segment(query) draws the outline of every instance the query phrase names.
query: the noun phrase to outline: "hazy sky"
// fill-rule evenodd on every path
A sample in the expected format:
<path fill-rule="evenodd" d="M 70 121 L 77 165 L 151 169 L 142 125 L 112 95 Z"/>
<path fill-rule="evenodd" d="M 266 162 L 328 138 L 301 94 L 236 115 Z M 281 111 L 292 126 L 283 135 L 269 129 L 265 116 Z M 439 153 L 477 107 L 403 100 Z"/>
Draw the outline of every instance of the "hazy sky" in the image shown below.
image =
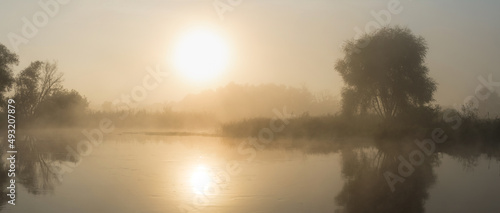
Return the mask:
<path fill-rule="evenodd" d="M 60 70 L 65 73 L 65 87 L 77 90 L 88 98 L 94 106 L 107 100 L 112 101 L 121 95 L 130 93 L 133 87 L 142 84 L 142 79 L 147 73 L 145 67 L 160 64 L 174 73 L 161 86 L 150 92 L 145 103 L 161 102 L 180 99 L 189 93 L 195 93 L 205 89 L 220 87 L 230 82 L 255 84 L 264 83 L 276 83 L 297 86 L 305 85 L 313 91 L 328 90 L 335 94 L 339 93 L 342 82 L 333 67 L 337 59 L 342 57 L 340 49 L 342 42 L 355 36 L 357 27 L 364 31 L 367 23 L 377 20 L 370 13 L 388 9 L 388 0 L 379 1 L 317 0 L 244 0 L 231 11 L 224 14 L 224 20 L 220 19 L 213 6 L 214 1 L 200 0 L 155 0 L 142 1 L 122 0 L 73 0 L 61 7 L 27 44 L 19 44 L 20 65 L 14 69 L 19 71 L 35 60 L 58 60 Z M 391 25 L 397 24 L 409 27 L 415 34 L 423 36 L 427 40 L 429 49 L 427 61 L 431 76 L 438 82 L 438 90 L 435 97 L 442 104 L 461 103 L 465 97 L 474 94 L 474 89 L 479 83 L 477 76 L 492 74 L 494 80 L 500 81 L 500 1 L 461 1 L 457 0 L 433 1 L 418 1 L 400 0 L 401 13 L 391 15 Z M 172 69 L 168 59 L 175 43 L 184 32 L 196 26 L 209 27 L 222 36 L 229 45 L 231 53 L 229 66 L 219 77 L 212 81 L 196 84 L 184 78 Z M 23 17 L 32 20 L 34 15 L 42 10 L 37 0 L 2 0 L 0 4 L 0 42 L 10 49 L 14 49 L 8 38 L 9 32 L 22 35 Z"/>

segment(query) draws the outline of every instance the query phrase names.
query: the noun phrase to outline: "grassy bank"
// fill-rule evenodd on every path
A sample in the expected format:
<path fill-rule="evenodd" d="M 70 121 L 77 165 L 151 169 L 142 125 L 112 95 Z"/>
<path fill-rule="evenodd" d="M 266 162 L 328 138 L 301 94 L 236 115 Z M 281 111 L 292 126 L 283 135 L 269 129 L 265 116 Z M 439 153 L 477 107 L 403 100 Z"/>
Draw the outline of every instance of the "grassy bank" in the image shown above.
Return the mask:
<path fill-rule="evenodd" d="M 410 117 L 403 117 L 396 119 L 382 119 L 374 115 L 369 115 L 349 117 L 340 115 L 310 116 L 306 114 L 298 117 L 288 118 L 289 122 L 282 131 L 275 134 L 275 137 L 294 138 L 310 138 L 361 137 L 368 137 L 376 139 L 392 140 L 428 138 L 432 131 L 437 128 L 441 128 L 451 140 L 466 143 L 474 141 L 481 141 L 491 143 L 500 143 L 500 119 L 480 119 L 474 116 L 463 115 L 457 112 L 436 111 L 430 116 L 421 114 Z M 261 130 L 270 126 L 271 118 L 252 118 L 223 124 L 221 127 L 221 135 L 229 137 L 257 137 Z"/>

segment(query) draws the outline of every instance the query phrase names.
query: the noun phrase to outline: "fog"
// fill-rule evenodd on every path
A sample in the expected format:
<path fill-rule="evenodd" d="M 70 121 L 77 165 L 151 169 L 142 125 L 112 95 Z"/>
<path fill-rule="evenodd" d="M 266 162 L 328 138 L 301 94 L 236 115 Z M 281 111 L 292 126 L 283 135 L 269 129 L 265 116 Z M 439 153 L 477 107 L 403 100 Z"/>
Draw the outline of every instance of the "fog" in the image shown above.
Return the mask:
<path fill-rule="evenodd" d="M 150 93 L 143 103 L 151 104 L 182 100 L 186 95 L 199 93 L 205 90 L 223 87 L 231 82 L 254 85 L 273 83 L 296 87 L 306 86 L 314 94 L 328 89 L 333 95 L 340 95 L 343 82 L 333 68 L 335 61 L 342 56 L 341 47 L 346 40 L 358 36 L 369 23 L 379 23 L 373 14 L 382 11 L 388 11 L 388 2 L 384 1 L 246 1 L 230 12 L 225 13 L 224 20 L 220 20 L 210 1 L 73 1 L 60 7 L 57 14 L 26 43 L 19 44 L 20 64 L 13 69 L 19 71 L 35 60 L 57 60 L 61 69 L 65 74 L 64 86 L 79 91 L 89 99 L 91 107 L 99 107 L 104 101 L 113 101 L 136 86 L 141 84 L 147 67 L 159 64 L 172 73 L 171 77 Z M 410 28 L 417 34 L 426 38 L 429 48 L 426 61 L 431 75 L 439 85 L 435 96 L 438 103 L 444 105 L 462 104 L 464 99 L 472 94 L 479 83 L 477 77 L 492 74 L 494 80 L 498 81 L 500 63 L 495 57 L 500 54 L 500 30 L 497 23 L 499 3 L 490 1 L 473 2 L 469 1 L 421 1 L 413 2 L 400 0 L 400 13 L 390 15 L 389 19 L 381 15 L 381 20 L 389 20 L 391 25 L 401 24 Z M 230 64 L 220 77 L 208 82 L 194 83 L 182 78 L 181 74 L 172 68 L 168 58 L 177 39 L 184 31 L 199 25 L 210 26 L 226 38 L 233 54 Z M 3 21 L 0 26 L 0 42 L 10 49 L 15 49 L 7 35 L 11 32 L 22 36 L 23 16 L 30 20 L 41 7 L 35 3 L 25 1 L 3 2 L 0 12 Z"/>
<path fill-rule="evenodd" d="M 500 27 L 500 1 L 322 0 L 147 0 L 143 1 L 123 0 L 88 1 L 38 0 L 34 1 L 1 1 L 0 6 L 0 79 L 0 142 L 0 185 L 5 196 L 0 199 L 0 211 L 11 212 L 330 212 L 490 212 L 498 209 L 499 184 L 496 166 L 500 166 Z"/>

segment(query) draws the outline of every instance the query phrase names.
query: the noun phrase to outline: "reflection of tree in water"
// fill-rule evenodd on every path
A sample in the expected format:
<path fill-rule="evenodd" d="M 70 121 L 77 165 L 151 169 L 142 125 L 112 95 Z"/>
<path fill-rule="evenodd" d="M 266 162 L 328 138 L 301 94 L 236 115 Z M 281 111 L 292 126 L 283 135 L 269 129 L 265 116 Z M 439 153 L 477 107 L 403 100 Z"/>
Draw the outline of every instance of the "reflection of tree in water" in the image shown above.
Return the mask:
<path fill-rule="evenodd" d="M 414 172 L 401 183 L 396 183 L 394 192 L 392 192 L 384 175 L 385 172 L 389 172 L 398 173 L 398 166 L 400 162 L 398 156 L 407 156 L 401 152 L 389 151 L 385 152 L 374 148 L 354 149 L 353 148 L 341 150 L 342 160 L 342 174 L 345 179 L 345 183 L 341 192 L 336 196 L 336 203 L 343 207 L 344 212 L 354 213 L 363 212 L 382 212 L 386 213 L 397 212 L 424 212 L 424 205 L 425 201 L 428 197 L 428 189 L 435 183 L 436 177 L 433 171 L 433 167 L 437 162 L 437 155 L 428 156 L 422 165 L 414 167 Z"/>
<path fill-rule="evenodd" d="M 447 155 L 456 160 L 463 165 L 464 169 L 471 169 L 477 166 L 479 158 L 493 159 L 500 160 L 500 144 L 487 141 L 467 141 L 463 142 L 453 141 L 449 141 L 436 147 L 436 151 L 429 156 L 425 155 L 425 160 L 421 165 L 412 167 L 415 169 L 409 176 L 405 178 L 398 171 L 401 160 L 397 158 L 401 156 L 406 160 L 409 160 L 409 153 L 418 149 L 415 145 L 405 142 L 381 142 L 376 145 L 360 147 L 352 146 L 346 146 L 340 150 L 342 158 L 342 174 L 345 180 L 345 183 L 341 191 L 336 198 L 337 204 L 343 207 L 343 212 L 353 213 L 364 212 L 382 212 L 386 213 L 397 212 L 411 212 L 420 213 L 425 212 L 424 204 L 428 197 L 428 190 L 436 182 L 436 178 L 433 168 L 439 164 L 439 153 Z M 390 189 L 389 184 L 384 175 L 387 172 L 391 172 L 404 178 L 404 182 L 396 182 L 394 192 Z"/>
<path fill-rule="evenodd" d="M 26 137 L 26 139 L 20 143 L 18 141 L 18 149 L 22 150 L 22 156 L 23 160 L 19 162 L 17 166 L 19 175 L 18 180 L 28 191 L 28 192 L 36 195 L 41 194 L 45 194 L 54 190 L 54 187 L 56 183 L 56 175 L 51 169 L 51 163 L 57 159 L 58 157 L 51 148 L 53 148 L 48 141 L 40 141 L 33 137 Z"/>
<path fill-rule="evenodd" d="M 479 164 L 479 159 L 484 158 L 489 160 L 493 160 L 500 161 L 500 144 L 496 141 L 466 141 L 459 144 L 444 144 L 444 147 L 442 147 L 442 151 L 463 165 L 464 170 L 471 170 Z"/>
<path fill-rule="evenodd" d="M 18 193 L 21 186 L 27 189 L 28 192 L 36 195 L 49 193 L 53 191 L 58 183 L 58 176 L 52 168 L 53 164 L 57 163 L 70 161 L 74 162 L 74 159 L 67 159 L 67 155 L 66 146 L 76 142 L 76 140 L 60 136 L 43 136 L 39 137 L 27 136 L 22 136 L 18 135 L 16 142 L 16 149 L 18 153 L 16 156 L 16 192 Z M 7 190 L 6 188 L 10 180 L 7 176 L 8 165 L 5 161 L 6 158 L 2 158 L 0 181 L 3 194 L 7 194 Z M 6 204 L 9 198 L 6 196 L 1 196 L 1 204 L 0 209 Z M 1 150 L 7 150 L 4 145 Z"/>

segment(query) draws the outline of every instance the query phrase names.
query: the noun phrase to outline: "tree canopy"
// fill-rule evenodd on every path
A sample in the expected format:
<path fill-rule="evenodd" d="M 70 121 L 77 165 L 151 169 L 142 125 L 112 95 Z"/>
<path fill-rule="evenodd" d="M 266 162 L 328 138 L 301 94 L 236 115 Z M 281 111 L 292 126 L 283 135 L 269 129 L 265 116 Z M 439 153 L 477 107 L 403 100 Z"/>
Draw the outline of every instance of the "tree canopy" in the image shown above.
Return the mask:
<path fill-rule="evenodd" d="M 62 88 L 61 84 L 62 80 L 62 73 L 57 71 L 57 63 L 53 62 L 48 62 L 34 61 L 26 68 L 18 74 L 15 80 L 15 91 L 14 98 L 18 104 L 18 110 L 20 114 L 27 118 L 34 116 L 39 105 L 49 96 L 56 91 L 60 90 Z"/>
<path fill-rule="evenodd" d="M 336 63 L 335 68 L 344 80 L 345 84 L 342 93 L 343 100 L 342 105 L 343 112 L 349 114 L 357 114 L 372 111 L 384 118 L 394 117 L 403 112 L 407 112 L 416 107 L 421 107 L 433 101 L 433 94 L 436 89 L 436 82 L 428 76 L 428 69 L 423 62 L 428 49 L 424 38 L 413 34 L 408 28 L 398 27 L 385 27 L 371 33 L 367 34 L 356 40 L 349 40 L 343 48 L 345 56 Z"/>
<path fill-rule="evenodd" d="M 0 44 L 0 101 L 4 102 L 3 101 L 4 97 L 4 93 L 8 91 L 11 87 L 14 81 L 13 72 L 11 68 L 12 65 L 17 65 L 18 63 L 18 56 L 10 51 L 2 44 Z"/>

